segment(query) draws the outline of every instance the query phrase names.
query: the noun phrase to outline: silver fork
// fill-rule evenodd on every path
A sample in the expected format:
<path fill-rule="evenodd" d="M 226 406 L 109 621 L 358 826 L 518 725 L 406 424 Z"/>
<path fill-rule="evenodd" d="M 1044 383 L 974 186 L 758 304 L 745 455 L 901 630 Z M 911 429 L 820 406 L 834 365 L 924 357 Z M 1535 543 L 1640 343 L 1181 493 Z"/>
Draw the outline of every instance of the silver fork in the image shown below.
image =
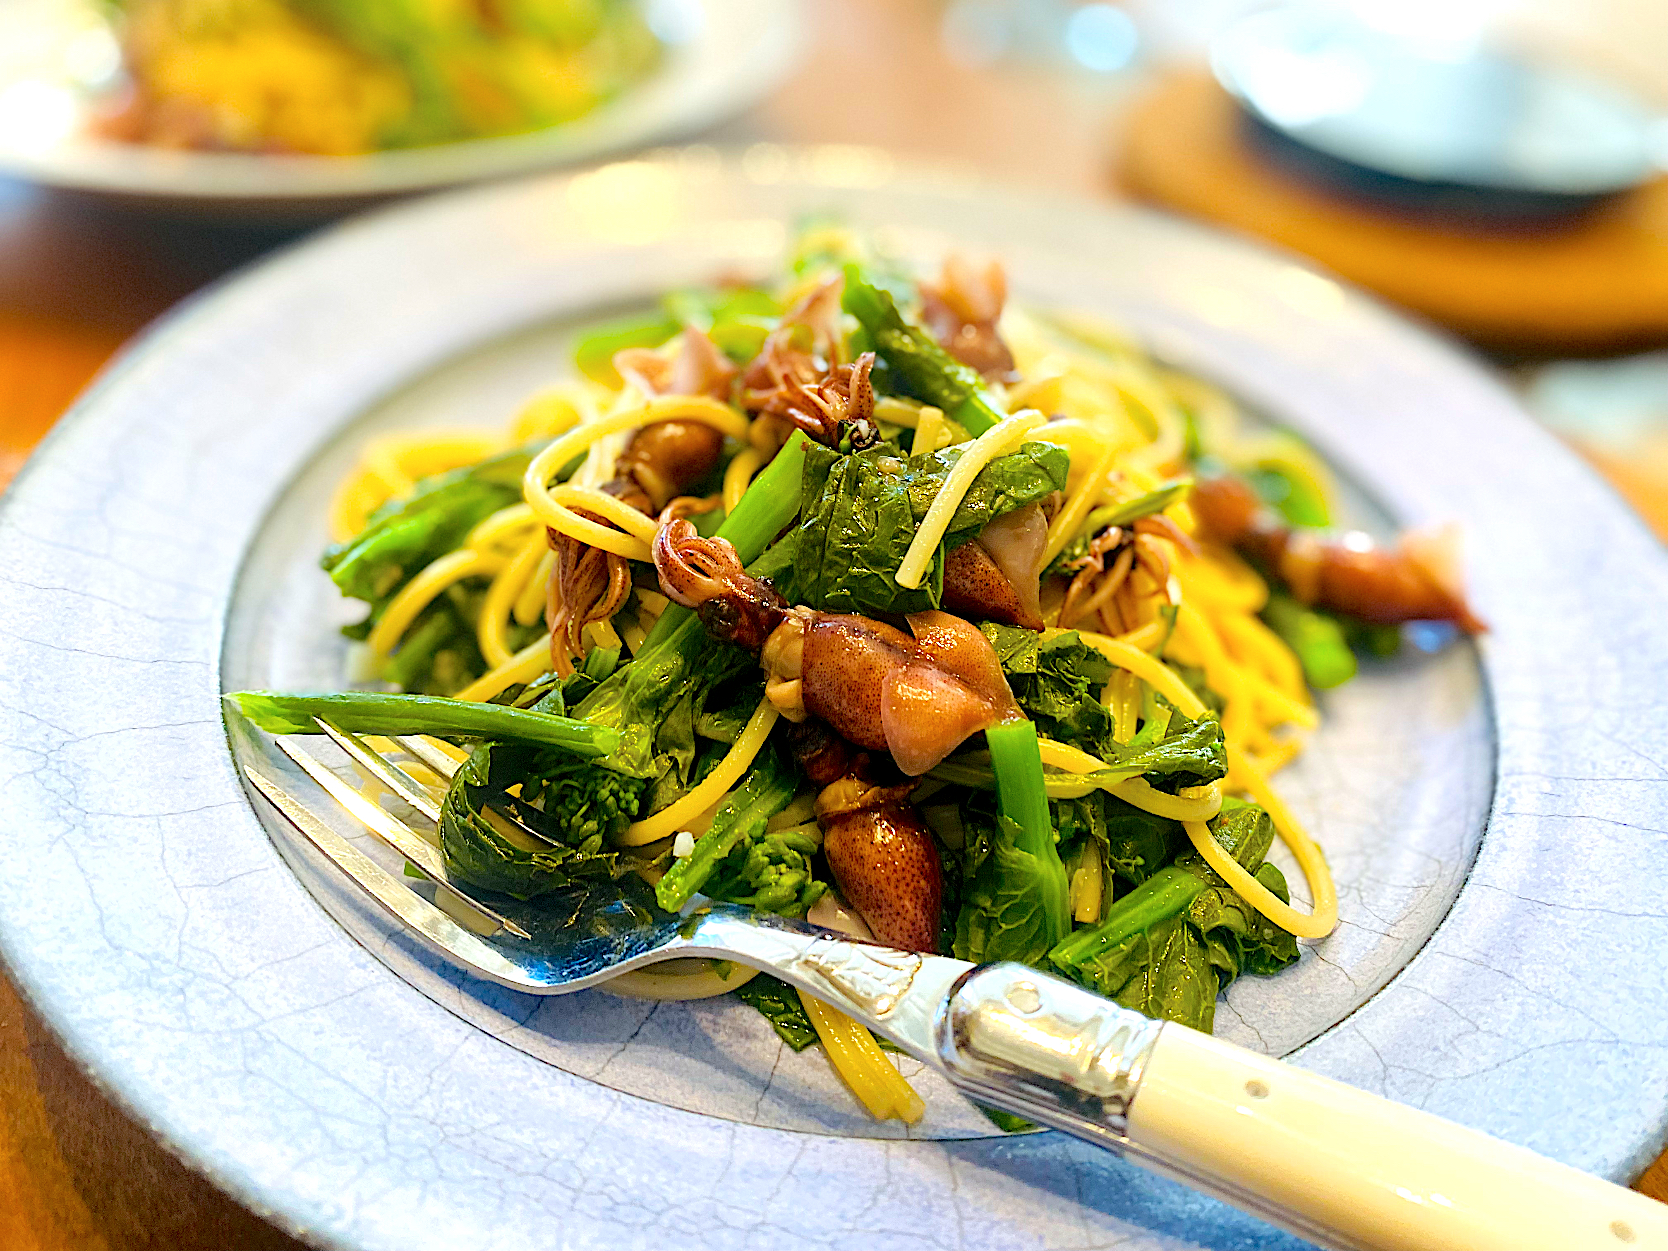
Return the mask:
<path fill-rule="evenodd" d="M 669 958 L 704 957 L 736 961 L 771 973 L 857 1018 L 978 1100 L 1082 1138 L 1328 1247 L 1389 1251 L 1450 1247 L 1513 1251 L 1649 1247 L 1668 1251 L 1668 1206 L 1450 1122 L 1312 1074 L 1177 1025 L 1150 1020 L 1063 980 L 1014 963 L 983 966 L 861 942 L 801 923 L 722 904 L 674 918 L 601 883 L 561 908 L 491 898 L 451 878 L 434 840 L 386 811 L 288 739 L 277 743 L 326 793 L 432 882 L 455 893 L 480 920 L 477 934 L 360 851 L 264 769 L 245 763 L 247 779 L 297 830 L 430 949 L 477 976 L 534 994 L 569 994 Z M 423 784 L 356 736 L 320 722 L 320 731 L 425 820 L 438 823 L 441 808 Z M 456 764 L 429 739 L 401 736 L 400 748 L 448 779 Z"/>

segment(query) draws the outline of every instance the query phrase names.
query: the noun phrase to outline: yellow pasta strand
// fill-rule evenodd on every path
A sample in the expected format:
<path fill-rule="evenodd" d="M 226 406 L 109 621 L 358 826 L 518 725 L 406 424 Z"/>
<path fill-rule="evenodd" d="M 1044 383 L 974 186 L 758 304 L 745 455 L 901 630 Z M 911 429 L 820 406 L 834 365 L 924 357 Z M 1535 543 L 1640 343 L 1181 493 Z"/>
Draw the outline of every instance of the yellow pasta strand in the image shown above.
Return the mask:
<path fill-rule="evenodd" d="M 924 406 L 919 412 L 916 434 L 911 446 L 913 455 L 919 455 L 935 451 L 952 444 L 956 437 L 942 410 L 932 406 Z M 958 423 L 955 430 L 961 429 Z"/>
<path fill-rule="evenodd" d="M 1197 718 L 1206 712 L 1205 705 L 1177 674 L 1157 658 L 1124 640 L 1088 631 L 1078 631 L 1084 642 L 1096 648 L 1114 664 L 1133 673 L 1163 695 L 1186 717 Z M 1050 631 L 1049 636 L 1064 632 Z"/>
<path fill-rule="evenodd" d="M 1206 827 L 1195 822 L 1183 823 L 1190 840 L 1206 861 L 1256 909 L 1286 931 L 1303 938 L 1322 938 L 1335 930 L 1338 919 L 1336 890 L 1326 858 L 1271 786 L 1262 770 L 1242 751 L 1230 744 L 1228 748 L 1230 779 L 1268 812 L 1282 841 L 1292 853 L 1308 883 L 1313 904 L 1311 914 L 1299 913 L 1260 884 L 1223 850 Z"/>
<path fill-rule="evenodd" d="M 542 532 L 535 532 L 495 577 L 483 602 L 477 625 L 477 640 L 489 668 L 497 668 L 513 660 L 506 638 L 507 628 L 517 599 L 548 547 Z"/>
<path fill-rule="evenodd" d="M 1334 899 L 1329 913 L 1322 913 L 1318 907 L 1314 913 L 1304 914 L 1286 904 L 1259 882 L 1223 849 L 1203 822 L 1187 821 L 1182 823 L 1191 843 L 1205 861 L 1238 893 L 1259 912 L 1281 928 L 1300 938 L 1324 938 L 1336 927 L 1336 904 Z M 1316 888 L 1311 879 L 1311 891 Z"/>
<path fill-rule="evenodd" d="M 627 534 L 584 518 L 567 507 L 546 496 L 538 511 L 541 519 L 553 529 L 586 544 L 632 560 L 647 562 L 652 561 L 652 550 L 648 542 L 631 534 Z"/>
<path fill-rule="evenodd" d="M 745 493 L 753 477 L 765 463 L 763 453 L 755 447 L 748 446 L 736 454 L 726 468 L 722 485 L 722 505 L 726 513 L 733 511 Z"/>
<path fill-rule="evenodd" d="M 1105 692 L 1112 695 L 1109 705 L 1113 715 L 1113 737 L 1118 744 L 1127 744 L 1135 735 L 1140 703 L 1139 679 L 1127 671 L 1122 671 L 1113 675 L 1106 685 Z"/>
<path fill-rule="evenodd" d="M 759 970 L 731 961 L 700 959 L 672 959 L 647 968 L 618 975 L 608 980 L 600 989 L 609 993 L 637 999 L 665 1001 L 687 1001 L 712 998 L 738 988 L 758 975 Z"/>
<path fill-rule="evenodd" d="M 377 465 L 387 465 L 398 475 L 410 482 L 454 469 L 475 464 L 503 448 L 505 441 L 500 435 L 476 429 L 436 429 L 380 438 L 367 449 L 367 459 Z"/>
<path fill-rule="evenodd" d="M 504 664 L 493 669 L 475 682 L 457 692 L 453 697 L 461 701 L 486 702 L 513 685 L 532 682 L 551 669 L 550 636 L 547 634 L 516 653 Z"/>
<path fill-rule="evenodd" d="M 1284 693 L 1295 699 L 1307 703 L 1307 691 L 1299 661 L 1283 641 L 1255 616 L 1228 613 L 1221 616 L 1216 624 L 1230 646 L 1243 655 L 1256 658 L 1265 673 Z"/>
<path fill-rule="evenodd" d="M 874 419 L 878 422 L 915 430 L 921 418 L 926 411 L 926 407 L 914 401 L 896 397 L 876 396 L 873 413 Z"/>
<path fill-rule="evenodd" d="M 551 488 L 549 494 L 556 503 L 571 508 L 583 508 L 600 516 L 646 544 L 652 542 L 658 527 L 654 519 L 617 497 L 596 488 L 569 484 L 562 484 Z"/>
<path fill-rule="evenodd" d="M 1176 820 L 1208 820 L 1220 811 L 1222 795 L 1221 782 L 1189 790 L 1181 795 L 1173 796 L 1157 790 L 1138 777 L 1104 785 L 1102 789 L 1145 811 Z M 1076 774 L 1088 774 L 1116 768 L 1104 760 L 1070 745 L 1044 738 L 1039 740 L 1040 753 L 1044 764 Z"/>
<path fill-rule="evenodd" d="M 411 494 L 420 478 L 476 463 L 504 446 L 502 437 L 480 430 L 432 430 L 380 437 L 368 443 L 361 453 L 359 468 L 340 485 L 333 496 L 328 515 L 332 541 L 342 543 L 362 532 L 369 514 L 388 500 Z"/>
<path fill-rule="evenodd" d="M 1117 456 L 1117 448 L 1108 448 L 1094 463 L 1064 507 L 1049 526 L 1041 564 L 1044 568 L 1055 559 L 1073 537 L 1099 498 Z"/>
<path fill-rule="evenodd" d="M 512 421 L 510 428 L 510 439 L 518 446 L 537 438 L 551 438 L 593 416 L 595 411 L 581 385 L 551 389 L 527 402 Z"/>
<path fill-rule="evenodd" d="M 979 472 L 993 460 L 1014 450 L 1046 419 L 1040 412 L 1026 412 L 1006 419 L 989 429 L 964 450 L 928 509 L 895 575 L 896 583 L 907 588 L 918 588 L 941 542 L 954 513 Z"/>
<path fill-rule="evenodd" d="M 748 420 L 731 407 L 705 396 L 666 396 L 586 422 L 554 440 L 532 459 L 523 477 L 523 499 L 546 525 L 583 542 L 634 560 L 645 561 L 652 559 L 646 540 L 631 533 L 624 534 L 578 516 L 554 496 L 549 482 L 560 469 L 603 437 L 668 419 L 699 421 L 737 439 L 746 440 Z M 603 516 L 613 516 L 596 508 Z"/>
<path fill-rule="evenodd" d="M 1070 881 L 1070 902 L 1074 921 L 1087 924 L 1098 923 L 1100 915 L 1104 881 L 1104 869 L 1098 844 L 1093 839 L 1085 840 L 1083 856 Z"/>
<path fill-rule="evenodd" d="M 1274 741 L 1267 750 L 1259 753 L 1246 752 L 1246 758 L 1265 775 L 1271 775 L 1283 768 L 1302 750 L 1304 744 L 1301 739 L 1290 738 L 1282 740 Z"/>
<path fill-rule="evenodd" d="M 483 551 L 502 544 L 518 546 L 524 536 L 523 532 L 538 521 L 532 510 L 525 502 L 501 509 L 476 524 L 467 535 L 462 546 Z"/>
<path fill-rule="evenodd" d="M 1119 636 L 1112 641 L 1120 642 L 1144 651 L 1152 651 L 1162 642 L 1167 631 L 1166 623 L 1161 620 L 1155 620 Z"/>
<path fill-rule="evenodd" d="M 1231 553 L 1213 549 L 1200 559 L 1184 558 L 1176 563 L 1174 571 L 1183 588 L 1185 599 L 1213 608 L 1250 614 L 1260 611 L 1267 602 L 1267 585 L 1257 574 Z"/>
<path fill-rule="evenodd" d="M 761 700 L 734 745 L 703 781 L 661 812 L 632 824 L 619 841 L 624 845 L 635 846 L 653 842 L 676 833 L 693 817 L 714 804 L 740 780 L 764 744 L 779 715 L 767 698 Z"/>
<path fill-rule="evenodd" d="M 467 577 L 497 573 L 501 559 L 463 547 L 437 559 L 406 584 L 388 605 L 367 640 L 374 662 L 380 666 L 418 615 L 440 594 L 453 584 Z"/>
<path fill-rule="evenodd" d="M 924 1102 L 892 1064 L 867 1029 L 847 1016 L 800 989 L 799 997 L 836 1071 L 875 1119 L 897 1118 L 909 1124 L 918 1122 L 925 1110 Z"/>
<path fill-rule="evenodd" d="M 554 567 L 556 553 L 546 548 L 533 574 L 518 597 L 513 609 L 513 615 L 517 624 L 526 627 L 536 624 L 545 612 L 548 586 Z"/>
<path fill-rule="evenodd" d="M 1152 787 L 1141 778 L 1132 778 L 1111 788 L 1109 792 L 1133 806 L 1159 816 L 1178 821 L 1194 820 L 1199 821 L 1209 820 L 1220 813 L 1223 795 L 1223 786 L 1220 780 L 1203 787 L 1184 789 L 1182 793 L 1173 796 Z"/>

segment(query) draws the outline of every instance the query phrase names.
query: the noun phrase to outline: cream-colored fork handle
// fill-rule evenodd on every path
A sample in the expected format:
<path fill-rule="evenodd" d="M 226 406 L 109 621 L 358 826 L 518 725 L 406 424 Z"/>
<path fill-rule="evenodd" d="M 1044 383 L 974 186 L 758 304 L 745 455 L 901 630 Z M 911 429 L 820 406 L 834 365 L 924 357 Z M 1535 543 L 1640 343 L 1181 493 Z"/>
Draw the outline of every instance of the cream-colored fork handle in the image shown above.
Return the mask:
<path fill-rule="evenodd" d="M 1127 1135 L 1133 1144 L 1234 1190 L 1248 1193 L 1330 1232 L 1330 1244 L 1382 1251 L 1615 1251 L 1668 1249 L 1668 1206 L 1477 1132 L 1170 1023 L 1160 1030 L 1128 1112 Z"/>

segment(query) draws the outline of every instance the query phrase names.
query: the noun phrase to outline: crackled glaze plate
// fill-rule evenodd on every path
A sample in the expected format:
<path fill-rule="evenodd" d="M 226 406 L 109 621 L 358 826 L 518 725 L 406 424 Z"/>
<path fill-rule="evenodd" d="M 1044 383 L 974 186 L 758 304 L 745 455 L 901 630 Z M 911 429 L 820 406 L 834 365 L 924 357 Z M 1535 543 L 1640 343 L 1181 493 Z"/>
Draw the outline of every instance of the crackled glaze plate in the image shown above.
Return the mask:
<path fill-rule="evenodd" d="M 375 199 L 572 164 L 690 136 L 743 110 L 778 84 L 803 42 L 801 0 L 641 0 L 651 28 L 663 45 L 662 61 L 647 77 L 591 112 L 561 125 L 521 134 L 343 157 L 168 150 L 99 138 L 89 127 L 89 117 L 118 71 L 120 55 L 102 0 L 0 0 L 0 173 L 57 188 L 222 215 L 287 216 L 338 212 Z"/>
<path fill-rule="evenodd" d="M 1168 360 L 1220 382 L 1261 415 L 1305 432 L 1339 470 L 1351 520 L 1370 529 L 1452 518 L 1465 528 L 1476 603 L 1494 629 L 1481 643 L 1407 655 L 1323 699 L 1324 729 L 1279 785 L 1326 847 L 1340 888 L 1341 928 L 1280 976 L 1237 981 L 1217 1015 L 1221 1034 L 1613 1178 L 1627 1178 L 1661 1149 L 1668 1090 L 1662 879 L 1668 871 L 1668 561 L 1609 490 L 1524 417 L 1505 390 L 1455 350 L 1291 260 L 1149 214 L 963 184 L 862 150 L 754 148 L 729 159 L 698 149 L 411 205 L 341 225 L 193 302 L 126 355 L 56 432 L 0 506 L 0 828 L 10 855 L 0 882 L 0 949 L 44 1016 L 127 1108 L 244 1202 L 329 1247 L 1286 1247 L 1292 1238 L 1060 1135 L 1000 1136 L 950 1089 L 921 1074 L 929 1114 L 907 1134 L 859 1115 L 819 1054 L 787 1052 L 755 1013 L 730 1000 L 658 1005 L 593 993 L 537 999 L 470 979 L 410 942 L 254 805 L 238 783 L 235 756 L 271 748 L 219 714 L 222 689 L 342 684 L 344 605 L 316 565 L 328 492 L 369 436 L 399 426 L 497 423 L 563 370 L 575 327 L 720 272 L 772 271 L 798 218 L 831 212 L 877 231 L 897 253 L 932 263 L 951 245 L 1005 258 L 1016 300 L 1110 315 Z"/>

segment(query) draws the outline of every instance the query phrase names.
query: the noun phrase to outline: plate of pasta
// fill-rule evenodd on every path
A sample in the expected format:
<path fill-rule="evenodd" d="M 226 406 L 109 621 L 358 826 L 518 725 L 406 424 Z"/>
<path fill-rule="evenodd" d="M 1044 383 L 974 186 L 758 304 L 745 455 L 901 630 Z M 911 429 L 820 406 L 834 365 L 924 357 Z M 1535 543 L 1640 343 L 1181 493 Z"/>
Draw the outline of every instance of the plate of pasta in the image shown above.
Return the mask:
<path fill-rule="evenodd" d="M 770 89 L 790 64 L 801 37 L 795 0 L 536 0 L 498 5 L 402 5 L 372 0 L 19 0 L 0 14 L 0 168 L 15 177 L 70 190 L 226 212 L 318 213 L 377 198 L 574 163 L 696 132 L 738 111 Z"/>
<path fill-rule="evenodd" d="M 142 1116 L 227 1187 L 326 1245 L 419 1247 L 510 1236 L 523 1245 L 816 1241 L 904 1246 L 953 1225 L 968 1245 L 1287 1245 L 1248 1217 L 978 1106 L 838 1013 L 744 966 L 693 960 L 571 995 L 533 996 L 469 976 L 388 918 L 239 784 L 239 765 L 285 768 L 275 740 L 316 729 L 428 735 L 443 756 L 407 764 L 441 814 L 431 837 L 458 892 L 418 885 L 449 916 L 553 926 L 605 900 L 618 916 L 680 915 L 717 901 L 977 962 L 1018 959 L 1113 999 L 1422 1106 L 1597 1173 L 1623 1178 L 1660 1148 L 1663 1061 L 1647 1027 L 1668 992 L 1619 937 L 1664 923 L 1638 890 L 1666 851 L 1638 837 L 1668 802 L 1645 760 L 1668 720 L 1643 679 L 1668 646 L 1639 624 L 1668 587 L 1662 555 L 1615 501 L 1462 356 L 1287 259 L 1155 217 L 894 172 L 878 153 L 768 148 L 731 160 L 694 150 L 397 209 L 327 233 L 193 306 L 120 363 L 8 498 L 0 544 L 23 592 L 0 608 L 9 673 L 38 672 L 0 742 L 50 732 L 43 767 L 18 774 L 8 832 L 29 882 L 0 885 L 0 939 L 20 980 L 76 1051 Z M 404 811 L 344 758 L 334 767 L 371 802 Z M 397 875 L 405 862 L 343 821 L 342 833 Z"/>

